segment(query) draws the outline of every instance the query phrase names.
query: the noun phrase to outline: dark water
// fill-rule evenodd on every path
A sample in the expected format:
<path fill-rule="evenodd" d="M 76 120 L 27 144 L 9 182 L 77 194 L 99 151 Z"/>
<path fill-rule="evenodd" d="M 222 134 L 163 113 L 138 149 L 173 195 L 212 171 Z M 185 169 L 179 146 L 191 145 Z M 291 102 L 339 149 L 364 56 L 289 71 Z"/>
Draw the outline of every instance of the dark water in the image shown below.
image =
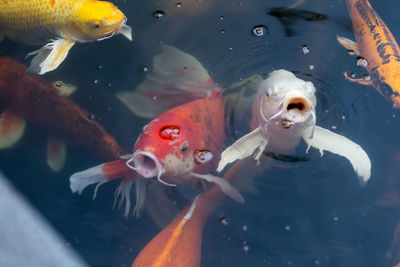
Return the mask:
<path fill-rule="evenodd" d="M 306 158 L 301 161 L 278 161 L 280 167 L 272 167 L 254 180 L 259 194 L 244 194 L 247 203 L 243 206 L 225 198 L 208 221 L 203 235 L 202 266 L 383 266 L 387 260 L 385 256 L 391 245 L 394 230 L 400 218 L 399 201 L 392 197 L 383 205 L 377 203 L 388 191 L 400 186 L 397 167 L 400 162 L 399 114 L 374 88 L 354 84 L 344 80 L 343 71 L 364 75 L 366 71 L 356 66 L 355 61 L 336 41 L 336 34 L 353 39 L 353 31 L 344 1 L 306 0 L 297 7 L 283 12 L 280 8 L 290 6 L 293 1 L 182 0 L 177 8 L 178 1 L 114 1 L 128 17 L 128 24 L 134 28 L 134 42 L 129 42 L 121 36 L 94 43 L 76 45 L 58 69 L 44 76 L 49 80 L 62 80 L 77 86 L 79 90 L 70 97 L 93 115 L 125 149 L 130 151 L 136 138 L 148 120 L 136 117 L 113 96 L 120 90 L 132 90 L 145 78 L 142 66 L 151 66 L 153 56 L 161 51 L 162 45 L 171 45 L 195 56 L 205 67 L 217 83 L 224 87 L 254 74 L 266 75 L 273 70 L 282 68 L 295 72 L 298 77 L 313 82 L 317 89 L 317 125 L 341 134 L 361 145 L 368 154 L 372 163 L 372 176 L 367 186 L 361 187 L 353 170 L 347 160 L 327 152 L 321 159 L 317 150 L 311 149 L 309 154 L 305 154 L 305 144 L 300 145 L 295 156 Z M 132 217 L 124 219 L 121 211 L 112 209 L 114 191 L 118 183 L 109 183 L 101 187 L 96 201 L 92 201 L 92 187 L 81 196 L 70 193 L 68 178 L 72 173 L 102 163 L 79 147 L 69 146 L 66 167 L 59 173 L 53 173 L 45 163 L 47 133 L 29 123 L 25 135 L 14 148 L 0 151 L 0 168 L 11 181 L 49 221 L 77 252 L 92 266 L 129 266 L 139 252 L 160 230 L 146 213 L 138 220 Z M 400 4 L 393 0 L 370 1 L 396 37 L 400 36 L 398 11 Z M 34 48 L 17 45 L 6 39 L 0 46 L 0 53 L 25 62 L 23 57 Z M 243 122 L 235 121 L 227 129 L 241 137 L 248 129 Z M 263 37 L 252 35 L 253 26 L 264 25 L 267 31 Z M 157 20 L 151 16 L 155 10 L 165 11 L 165 17 Z M 225 217 L 229 222 L 226 226 L 219 222 Z M 310 53 L 304 53 L 303 47 L 307 47 Z M 179 189 L 171 194 L 181 195 Z M 186 203 L 182 199 L 179 208 Z"/>

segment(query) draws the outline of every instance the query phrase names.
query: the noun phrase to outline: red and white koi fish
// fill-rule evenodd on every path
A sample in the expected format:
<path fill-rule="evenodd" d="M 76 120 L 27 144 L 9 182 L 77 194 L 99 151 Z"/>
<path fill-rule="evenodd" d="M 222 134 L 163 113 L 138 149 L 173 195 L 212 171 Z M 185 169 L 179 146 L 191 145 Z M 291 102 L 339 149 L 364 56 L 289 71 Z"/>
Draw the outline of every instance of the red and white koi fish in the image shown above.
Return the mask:
<path fill-rule="evenodd" d="M 357 79 L 349 77 L 345 71 L 344 75 L 349 80 L 364 85 L 374 86 L 382 96 L 393 102 L 393 108 L 400 108 L 400 48 L 396 40 L 385 23 L 367 0 L 346 0 L 347 8 L 351 17 L 356 42 L 337 35 L 338 42 L 348 50 L 359 56 L 364 57 L 368 63 L 364 67 L 368 70 L 370 79 L 360 78 Z"/>
<path fill-rule="evenodd" d="M 0 1 L 0 41 L 6 36 L 12 40 L 27 45 L 44 45 L 42 48 L 27 55 L 35 55 L 28 70 L 32 73 L 44 74 L 57 68 L 66 57 L 71 47 L 76 43 L 83 43 L 97 41 L 112 37 L 116 34 L 121 33 L 130 40 L 132 40 L 130 27 L 126 25 L 126 17 L 113 3 L 104 1 L 88 0 L 9 0 L 5 1 Z"/>
<path fill-rule="evenodd" d="M 258 93 L 254 99 L 253 106 L 253 114 L 251 124 L 253 131 L 238 140 L 228 148 L 223 151 L 218 167 L 217 171 L 222 171 L 226 165 L 240 159 L 252 156 L 258 161 L 265 149 L 273 152 L 286 153 L 291 153 L 302 138 L 308 145 L 308 149 L 312 146 L 320 150 L 321 156 L 324 150 L 346 157 L 350 162 L 363 183 L 367 182 L 370 177 L 370 173 L 371 163 L 368 156 L 362 148 L 345 137 L 334 133 L 320 127 L 316 126 L 316 119 L 315 108 L 316 104 L 315 89 L 314 85 L 310 82 L 303 81 L 290 72 L 285 70 L 272 71 L 267 79 L 260 83 L 258 89 Z"/>
<path fill-rule="evenodd" d="M 228 195 L 237 201 L 244 202 L 243 198 L 239 192 L 227 182 L 219 177 L 214 176 L 209 173 L 214 170 L 224 143 L 225 136 L 224 125 L 224 104 L 222 96 L 223 91 L 214 84 L 206 71 L 195 58 L 172 47 L 165 45 L 161 54 L 155 57 L 154 76 L 147 76 L 145 83 L 151 88 L 168 89 L 172 83 L 177 85 L 173 90 L 169 90 L 169 100 L 173 101 L 180 96 L 175 94 L 180 91 L 188 95 L 187 85 L 192 83 L 192 77 L 203 77 L 200 83 L 193 87 L 193 94 L 202 96 L 202 98 L 180 105 L 163 113 L 146 125 L 134 146 L 132 155 L 128 155 L 117 161 L 100 165 L 85 171 L 73 174 L 70 179 L 71 191 L 80 193 L 90 184 L 98 183 L 97 187 L 102 184 L 116 177 L 126 177 L 119 191 L 125 195 L 121 198 L 127 201 L 125 212 L 129 212 L 129 190 L 132 183 L 132 178 L 136 173 L 141 176 L 134 179 L 137 186 L 143 179 L 157 178 L 159 182 L 171 186 L 178 184 L 190 185 L 199 179 L 215 183 Z M 143 204 L 144 194 L 143 185 L 136 188 L 137 200 L 134 212 L 138 214 Z M 132 107 L 143 98 L 131 98 L 129 103 Z M 153 105 L 157 105 L 156 101 Z"/>

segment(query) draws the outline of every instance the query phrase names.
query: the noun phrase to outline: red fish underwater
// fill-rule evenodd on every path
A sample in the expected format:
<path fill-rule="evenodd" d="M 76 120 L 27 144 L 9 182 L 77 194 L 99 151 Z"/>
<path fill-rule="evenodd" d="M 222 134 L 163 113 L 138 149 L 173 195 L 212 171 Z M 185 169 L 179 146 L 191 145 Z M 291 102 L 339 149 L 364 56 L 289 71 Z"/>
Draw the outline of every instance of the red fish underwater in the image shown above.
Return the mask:
<path fill-rule="evenodd" d="M 125 178 L 117 191 L 117 197 L 121 194 L 121 201 L 126 200 L 125 215 L 129 213 L 130 206 L 129 193 L 134 180 L 136 184 L 136 204 L 134 212 L 138 216 L 144 202 L 145 195 L 144 179 L 156 178 L 160 182 L 166 185 L 173 186 L 177 184 L 193 185 L 196 181 L 206 181 L 214 183 L 221 187 L 222 191 L 239 202 L 244 202 L 243 198 L 239 192 L 224 180 L 209 173 L 215 169 L 223 147 L 225 138 L 224 123 L 224 104 L 222 96 L 223 90 L 219 89 L 202 66 L 195 58 L 172 47 L 164 46 L 161 54 L 156 56 L 154 60 L 154 75 L 148 75 L 138 92 L 124 94 L 133 96 L 126 103 L 133 111 L 145 102 L 149 105 L 157 105 L 156 101 L 152 100 L 151 93 L 164 93 L 163 104 L 168 100 L 175 102 L 189 99 L 188 95 L 196 96 L 201 98 L 178 106 L 163 113 L 146 125 L 134 146 L 132 155 L 127 155 L 116 161 L 99 165 L 84 171 L 73 174 L 70 179 L 70 187 L 73 192 L 81 193 L 88 185 L 97 183 L 96 190 L 102 184 L 112 179 L 119 178 Z M 147 92 L 147 97 L 137 97 L 142 91 Z M 156 112 L 160 111 L 156 108 Z"/>
<path fill-rule="evenodd" d="M 205 192 L 199 195 L 188 205 L 158 234 L 145 246 L 133 262 L 132 267 L 145 267 L 156 266 L 160 267 L 165 266 L 184 267 L 189 266 L 193 267 L 200 266 L 201 260 L 201 254 L 202 232 L 208 218 L 214 209 L 218 200 L 222 196 L 222 192 L 219 187 L 214 186 Z M 226 172 L 223 179 L 229 182 L 237 177 L 237 171 L 239 164 L 236 164 Z"/>
<path fill-rule="evenodd" d="M 337 40 L 342 46 L 367 60 L 365 67 L 368 71 L 370 76 L 370 80 L 362 78 L 356 79 L 349 77 L 345 72 L 345 77 L 351 81 L 361 84 L 374 86 L 385 98 L 393 102 L 393 108 L 400 108 L 400 48 L 394 37 L 385 23 L 371 6 L 367 0 L 346 0 L 347 7 L 352 21 L 354 33 L 357 42 L 348 39 L 337 35 Z"/>
<path fill-rule="evenodd" d="M 125 152 L 110 135 L 97 123 L 89 118 L 89 113 L 81 108 L 65 95 L 71 93 L 74 89 L 73 87 L 61 84 L 58 81 L 52 84 L 43 78 L 26 74 L 26 68 L 23 64 L 6 57 L 0 57 L 0 103 L 4 109 L 1 115 L 0 122 L 0 148 L 5 148 L 10 147 L 18 141 L 24 132 L 25 126 L 25 120 L 45 130 L 49 133 L 47 162 L 52 169 L 56 171 L 61 169 L 66 156 L 65 146 L 60 140 L 80 146 L 86 149 L 101 160 L 111 160 L 117 158 Z M 54 86 L 58 88 L 57 91 Z"/>

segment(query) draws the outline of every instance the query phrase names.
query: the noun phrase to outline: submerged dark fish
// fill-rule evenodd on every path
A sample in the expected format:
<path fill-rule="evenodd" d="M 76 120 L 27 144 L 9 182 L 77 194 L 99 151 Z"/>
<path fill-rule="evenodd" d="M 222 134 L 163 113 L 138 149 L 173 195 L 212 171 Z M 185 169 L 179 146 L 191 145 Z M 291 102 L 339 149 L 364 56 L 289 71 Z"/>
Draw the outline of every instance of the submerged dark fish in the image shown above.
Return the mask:
<path fill-rule="evenodd" d="M 89 113 L 81 108 L 69 98 L 61 95 L 56 91 L 51 83 L 41 77 L 29 75 L 25 73 L 26 67 L 22 64 L 7 57 L 0 57 L 0 102 L 4 109 L 0 123 L 1 132 L 0 137 L 4 148 L 14 143 L 21 137 L 25 126 L 24 119 L 44 129 L 49 133 L 69 143 L 75 144 L 84 148 L 91 152 L 93 155 L 102 160 L 113 160 L 120 157 L 125 152 L 110 135 L 96 122 L 90 119 Z M 7 141 L 6 138 L 12 138 Z"/>

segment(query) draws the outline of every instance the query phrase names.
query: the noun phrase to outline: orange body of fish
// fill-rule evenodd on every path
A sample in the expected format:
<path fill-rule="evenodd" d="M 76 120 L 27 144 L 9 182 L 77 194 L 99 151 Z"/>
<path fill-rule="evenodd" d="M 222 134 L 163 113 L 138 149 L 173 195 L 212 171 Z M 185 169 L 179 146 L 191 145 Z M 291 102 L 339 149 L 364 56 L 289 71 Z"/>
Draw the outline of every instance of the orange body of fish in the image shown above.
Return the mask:
<path fill-rule="evenodd" d="M 346 0 L 348 10 L 351 17 L 356 43 L 350 40 L 339 36 L 337 38 L 340 44 L 350 51 L 366 59 L 368 63 L 365 66 L 369 73 L 370 79 L 363 78 L 359 79 L 350 78 L 345 72 L 345 77 L 350 80 L 361 84 L 374 86 L 383 96 L 393 102 L 393 107 L 400 108 L 400 49 L 394 37 L 385 23 L 371 6 L 367 0 Z"/>
<path fill-rule="evenodd" d="M 132 267 L 152 267 L 150 266 L 165 267 L 171 266 L 178 267 L 184 267 L 188 266 L 193 267 L 200 266 L 201 260 L 201 255 L 202 233 L 206 222 L 216 205 L 218 200 L 223 194 L 218 186 L 214 186 L 203 193 L 199 195 L 189 204 L 158 234 L 146 245 L 133 262 Z M 237 163 L 225 173 L 223 179 L 229 182 L 236 178 L 237 170 L 241 166 Z"/>

